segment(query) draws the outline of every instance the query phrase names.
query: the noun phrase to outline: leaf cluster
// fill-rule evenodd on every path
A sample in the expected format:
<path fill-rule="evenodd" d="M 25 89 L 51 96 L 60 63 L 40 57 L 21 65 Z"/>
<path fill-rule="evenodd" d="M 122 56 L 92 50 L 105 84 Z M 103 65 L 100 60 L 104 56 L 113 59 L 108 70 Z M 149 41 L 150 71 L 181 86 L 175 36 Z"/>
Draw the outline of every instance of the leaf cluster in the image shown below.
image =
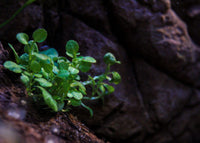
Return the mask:
<path fill-rule="evenodd" d="M 29 36 L 24 33 L 18 33 L 16 37 L 19 42 L 24 45 L 24 53 L 20 56 L 18 55 L 13 46 L 9 44 L 10 47 L 13 51 L 15 56 L 16 62 L 8 61 L 4 62 L 4 67 L 16 73 L 21 73 L 21 81 L 25 84 L 28 95 L 33 97 L 37 101 L 43 100 L 45 104 L 55 112 L 60 111 L 68 111 L 71 106 L 82 106 L 90 111 L 92 117 L 93 113 L 92 109 L 84 104 L 82 100 L 92 100 L 103 99 L 105 95 L 111 94 L 114 90 L 113 86 L 112 86 L 107 83 L 112 83 L 117 84 L 122 80 L 118 72 L 110 72 L 110 66 L 116 63 L 120 63 L 116 59 L 112 53 L 106 53 L 104 57 L 104 61 L 107 66 L 105 71 L 103 74 L 93 77 L 89 75 L 87 81 L 82 81 L 79 73 L 82 72 L 87 73 L 90 69 L 92 64 L 97 62 L 94 58 L 89 56 L 80 56 L 79 49 L 79 44 L 73 40 L 69 40 L 66 45 L 66 54 L 69 58 L 65 57 L 59 56 L 57 51 L 53 48 L 43 51 L 39 51 L 37 43 L 43 42 L 47 37 L 47 31 L 44 29 L 37 29 L 32 35 L 33 40 L 29 40 Z M 91 87 L 92 93 L 89 97 L 87 94 L 87 88 Z"/>

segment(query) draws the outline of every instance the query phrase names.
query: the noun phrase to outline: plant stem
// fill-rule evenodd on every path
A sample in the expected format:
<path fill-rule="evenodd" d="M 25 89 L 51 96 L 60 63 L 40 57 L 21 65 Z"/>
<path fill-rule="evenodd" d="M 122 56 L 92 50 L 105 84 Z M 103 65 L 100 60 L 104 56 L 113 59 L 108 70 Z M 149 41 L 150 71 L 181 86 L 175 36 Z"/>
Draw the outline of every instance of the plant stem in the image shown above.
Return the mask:
<path fill-rule="evenodd" d="M 36 1 L 37 0 L 28 0 L 25 4 L 14 13 L 11 17 L 1 24 L 0 23 L 0 28 L 4 27 L 4 26 L 14 19 L 22 10 L 32 3 Z"/>

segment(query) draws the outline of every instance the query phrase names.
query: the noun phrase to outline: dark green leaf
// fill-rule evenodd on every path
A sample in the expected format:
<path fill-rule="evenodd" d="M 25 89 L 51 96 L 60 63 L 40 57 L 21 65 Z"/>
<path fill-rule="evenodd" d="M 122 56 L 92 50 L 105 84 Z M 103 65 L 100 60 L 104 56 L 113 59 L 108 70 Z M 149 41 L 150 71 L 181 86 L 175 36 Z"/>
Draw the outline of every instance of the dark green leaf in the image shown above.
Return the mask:
<path fill-rule="evenodd" d="M 28 43 L 29 38 L 27 34 L 25 33 L 18 33 L 16 36 L 17 40 L 21 43 L 25 45 L 29 44 Z"/>
<path fill-rule="evenodd" d="M 72 106 L 80 106 L 81 104 L 81 100 L 77 100 L 73 98 L 71 98 L 70 97 L 69 102 Z"/>
<path fill-rule="evenodd" d="M 46 61 L 41 61 L 40 63 L 41 65 L 47 73 L 51 73 L 53 70 L 53 65 L 50 63 Z"/>
<path fill-rule="evenodd" d="M 39 62 L 35 61 L 32 61 L 30 67 L 31 70 L 36 73 L 40 71 L 41 71 L 41 67 Z"/>
<path fill-rule="evenodd" d="M 79 46 L 77 42 L 73 40 L 69 40 L 66 45 L 66 52 L 68 56 L 73 57 L 75 56 L 79 49 Z"/>
<path fill-rule="evenodd" d="M 51 94 L 47 91 L 45 91 L 47 90 L 42 87 L 38 86 L 37 86 L 42 92 L 43 98 L 46 104 L 52 109 L 53 109 L 53 111 L 57 112 L 58 111 L 57 102 L 53 99 Z"/>
<path fill-rule="evenodd" d="M 22 71 L 21 67 L 22 69 L 22 66 L 18 65 L 15 63 L 11 61 L 7 61 L 4 63 L 4 67 L 10 70 L 11 71 L 12 71 L 16 73 L 21 73 Z"/>
<path fill-rule="evenodd" d="M 35 78 L 34 80 L 38 82 L 42 87 L 51 87 L 52 85 L 52 83 L 43 78 Z"/>
<path fill-rule="evenodd" d="M 27 43 L 29 43 L 29 46 L 27 47 L 31 48 L 28 50 L 38 53 L 39 52 L 38 47 L 35 41 L 31 40 Z M 25 47 L 26 47 L 26 46 L 25 45 Z"/>
<path fill-rule="evenodd" d="M 69 64 L 66 62 L 63 61 L 59 63 L 59 69 L 62 70 L 68 70 Z"/>
<path fill-rule="evenodd" d="M 91 67 L 91 63 L 87 62 L 81 62 L 79 66 L 80 71 L 84 72 L 88 72 L 89 71 Z"/>
<path fill-rule="evenodd" d="M 36 42 L 40 43 L 46 40 L 47 36 L 47 31 L 44 29 L 38 29 L 35 31 L 34 32 L 32 36 L 35 42 Z"/>

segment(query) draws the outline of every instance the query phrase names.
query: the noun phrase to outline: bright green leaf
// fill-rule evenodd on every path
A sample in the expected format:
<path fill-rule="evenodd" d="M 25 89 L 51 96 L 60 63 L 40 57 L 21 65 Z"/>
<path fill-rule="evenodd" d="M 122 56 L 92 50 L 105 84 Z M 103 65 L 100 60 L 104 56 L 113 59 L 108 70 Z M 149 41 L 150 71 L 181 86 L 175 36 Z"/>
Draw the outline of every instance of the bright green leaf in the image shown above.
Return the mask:
<path fill-rule="evenodd" d="M 92 63 L 96 63 L 96 61 L 93 57 L 87 56 L 83 57 L 82 56 L 78 57 L 78 60 L 85 62 Z"/>
<path fill-rule="evenodd" d="M 18 65 L 15 63 L 11 61 L 7 61 L 4 63 L 4 67 L 10 70 L 11 71 L 12 71 L 16 73 L 21 73 L 22 71 L 21 67 L 22 69 L 22 66 Z"/>
<path fill-rule="evenodd" d="M 34 80 L 38 82 L 42 87 L 51 87 L 52 85 L 52 83 L 43 78 L 35 78 Z"/>
<path fill-rule="evenodd" d="M 16 36 L 17 40 L 21 43 L 25 45 L 29 44 L 28 43 L 29 38 L 27 34 L 25 33 L 18 33 Z"/>
<path fill-rule="evenodd" d="M 28 85 L 29 81 L 30 81 L 28 76 L 27 76 L 24 74 L 23 73 L 20 77 L 21 81 L 26 85 Z"/>
<path fill-rule="evenodd" d="M 110 82 L 114 83 L 115 84 L 119 84 L 121 81 L 121 77 L 119 73 L 117 72 L 112 72 L 112 78 Z"/>
<path fill-rule="evenodd" d="M 46 40 L 47 36 L 47 31 L 44 29 L 36 29 L 38 30 L 34 31 L 32 36 L 35 42 L 41 43 L 42 42 Z"/>
<path fill-rule="evenodd" d="M 68 70 L 71 74 L 78 74 L 79 72 L 79 70 L 75 68 L 71 67 L 69 67 Z"/>
<path fill-rule="evenodd" d="M 42 77 L 42 74 L 34 74 L 35 77 L 40 78 Z"/>
<path fill-rule="evenodd" d="M 49 59 L 49 57 L 47 55 L 36 53 L 34 51 L 33 55 L 40 60 L 41 60 L 45 61 Z"/>
<path fill-rule="evenodd" d="M 104 84 L 104 88 L 105 86 L 107 90 L 107 94 L 109 94 L 113 93 L 115 89 L 114 88 L 114 87 L 107 84 Z"/>
<path fill-rule="evenodd" d="M 81 100 L 83 97 L 83 96 L 81 92 L 73 91 L 72 93 L 73 97 L 77 100 Z"/>
<path fill-rule="evenodd" d="M 53 99 L 51 94 L 47 91 L 45 91 L 47 90 L 42 87 L 38 86 L 37 86 L 42 92 L 43 98 L 46 104 L 52 109 L 53 109 L 53 111 L 57 112 L 58 111 L 57 102 Z"/>

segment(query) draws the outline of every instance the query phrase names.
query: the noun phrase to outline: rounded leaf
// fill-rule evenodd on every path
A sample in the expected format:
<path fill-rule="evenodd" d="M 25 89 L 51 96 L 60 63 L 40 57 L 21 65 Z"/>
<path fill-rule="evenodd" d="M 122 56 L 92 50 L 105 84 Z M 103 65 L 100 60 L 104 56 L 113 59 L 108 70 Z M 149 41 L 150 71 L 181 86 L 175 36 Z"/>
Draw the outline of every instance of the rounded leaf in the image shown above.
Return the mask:
<path fill-rule="evenodd" d="M 115 84 L 119 84 L 121 81 L 121 77 L 119 73 L 117 72 L 112 72 L 112 78 L 110 82 L 114 83 Z"/>
<path fill-rule="evenodd" d="M 78 51 L 79 50 L 79 46 L 77 42 L 73 40 L 69 40 L 66 45 L 66 49 L 67 55 L 71 57 L 71 56 L 74 57 Z"/>
<path fill-rule="evenodd" d="M 35 61 L 32 61 L 30 67 L 31 70 L 36 73 L 40 71 L 41 70 L 41 66 L 40 66 L 39 62 Z"/>
<path fill-rule="evenodd" d="M 47 31 L 44 29 L 40 29 L 42 28 L 38 29 L 35 31 L 34 31 L 32 36 L 35 42 L 36 42 L 40 43 L 46 40 L 47 36 Z"/>
<path fill-rule="evenodd" d="M 104 61 L 107 65 L 108 64 L 112 65 L 116 63 L 120 63 L 120 62 L 116 60 L 115 56 L 111 53 L 106 53 L 104 56 Z"/>
<path fill-rule="evenodd" d="M 17 40 L 21 43 L 25 45 L 29 44 L 28 43 L 29 38 L 27 34 L 25 33 L 18 33 L 16 36 Z"/>
<path fill-rule="evenodd" d="M 79 66 L 80 71 L 84 72 L 88 72 L 89 71 L 91 67 L 91 63 L 85 62 L 81 62 Z"/>

